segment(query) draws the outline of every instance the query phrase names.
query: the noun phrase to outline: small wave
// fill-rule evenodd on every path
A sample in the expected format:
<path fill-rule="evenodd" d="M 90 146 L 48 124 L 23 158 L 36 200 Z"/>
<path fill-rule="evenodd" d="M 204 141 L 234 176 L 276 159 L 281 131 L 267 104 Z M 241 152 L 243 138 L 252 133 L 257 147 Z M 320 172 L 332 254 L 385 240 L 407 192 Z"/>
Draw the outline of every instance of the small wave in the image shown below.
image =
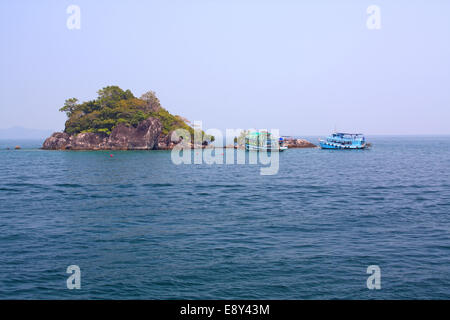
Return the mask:
<path fill-rule="evenodd" d="M 118 185 L 118 188 L 123 189 L 127 189 L 136 187 L 132 184 L 120 184 L 122 185 Z"/>
<path fill-rule="evenodd" d="M 20 190 L 12 188 L 6 188 L 0 187 L 0 191 L 15 192 L 20 192 Z"/>
<path fill-rule="evenodd" d="M 50 189 L 46 186 L 41 184 L 25 183 L 7 183 L 6 185 L 5 183 L 3 189 L 6 186 L 7 189 L 18 190 L 15 188 L 20 188 L 21 190 L 19 191 L 23 191 L 23 188 L 32 188 L 36 189 L 45 190 Z M 12 187 L 13 188 L 8 188 L 8 187 Z"/>
<path fill-rule="evenodd" d="M 7 185 L 5 186 L 20 187 L 31 187 L 29 186 L 33 187 L 38 186 L 40 185 L 28 183 L 8 183 L 4 185 Z"/>
<path fill-rule="evenodd" d="M 212 185 L 206 184 L 208 185 L 199 185 L 195 187 L 198 189 L 203 189 L 222 188 L 226 188 L 224 189 L 233 188 L 248 188 L 251 186 L 247 186 L 239 184 L 210 184 Z"/>
<path fill-rule="evenodd" d="M 169 183 L 150 183 L 148 184 L 144 184 L 141 186 L 146 187 L 167 187 L 174 186 L 173 184 Z"/>
<path fill-rule="evenodd" d="M 77 184 L 76 184 L 55 184 L 56 187 L 71 188 L 80 188 L 84 186 Z"/>

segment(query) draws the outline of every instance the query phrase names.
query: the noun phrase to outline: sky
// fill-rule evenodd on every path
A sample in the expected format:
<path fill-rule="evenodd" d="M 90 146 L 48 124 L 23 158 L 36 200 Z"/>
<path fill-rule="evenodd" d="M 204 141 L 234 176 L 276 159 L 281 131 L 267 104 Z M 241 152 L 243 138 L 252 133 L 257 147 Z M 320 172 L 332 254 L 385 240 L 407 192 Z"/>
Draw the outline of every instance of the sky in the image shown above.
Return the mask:
<path fill-rule="evenodd" d="M 67 98 L 75 97 L 82 101 L 94 99 L 98 90 L 108 85 L 117 85 L 124 89 L 130 89 L 137 97 L 149 90 L 155 91 L 163 106 L 172 113 L 203 122 L 203 128 L 234 129 L 240 128 L 279 129 L 282 135 L 325 135 L 335 130 L 377 135 L 418 134 L 450 134 L 450 1 L 446 0 L 369 0 L 316 1 L 196 0 L 165 1 L 123 0 L 28 0 L 1 0 L 0 5 L 0 128 L 19 127 L 56 131 L 64 129 L 65 115 L 57 111 Z M 67 7 L 77 5 L 80 9 L 80 29 L 69 29 Z M 378 5 L 380 29 L 369 29 L 367 7 Z"/>

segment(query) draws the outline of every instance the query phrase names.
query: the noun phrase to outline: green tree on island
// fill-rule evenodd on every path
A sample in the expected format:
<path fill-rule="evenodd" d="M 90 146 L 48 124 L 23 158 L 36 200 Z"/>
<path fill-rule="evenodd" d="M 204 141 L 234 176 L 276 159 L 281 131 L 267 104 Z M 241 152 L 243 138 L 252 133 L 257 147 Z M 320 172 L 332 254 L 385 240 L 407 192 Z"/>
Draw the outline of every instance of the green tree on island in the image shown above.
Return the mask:
<path fill-rule="evenodd" d="M 187 130 L 193 134 L 193 128 L 189 126 L 184 118 L 171 114 L 165 109 L 161 105 L 159 100 L 156 96 L 155 92 L 150 91 L 142 95 L 141 98 L 136 98 L 129 89 L 125 91 L 117 86 L 108 86 L 98 91 L 98 95 L 97 99 L 81 103 L 75 98 L 67 99 L 60 111 L 66 113 L 68 118 L 65 125 L 65 132 L 71 135 L 87 132 L 102 133 L 108 135 L 119 123 L 123 123 L 128 126 L 136 127 L 142 121 L 150 117 L 156 118 L 160 120 L 163 126 L 162 134 L 166 135 L 176 129 L 183 129 Z M 214 139 L 211 137 L 205 137 L 205 139 Z"/>

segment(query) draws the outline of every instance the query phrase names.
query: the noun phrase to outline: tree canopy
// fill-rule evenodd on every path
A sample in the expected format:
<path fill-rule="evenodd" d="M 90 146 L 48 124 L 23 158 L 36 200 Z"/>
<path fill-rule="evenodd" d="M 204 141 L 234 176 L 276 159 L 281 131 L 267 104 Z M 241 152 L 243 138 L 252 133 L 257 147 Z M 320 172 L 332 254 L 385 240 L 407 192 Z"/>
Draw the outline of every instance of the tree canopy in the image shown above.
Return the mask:
<path fill-rule="evenodd" d="M 193 134 L 193 129 L 186 123 L 182 117 L 170 114 L 167 110 L 162 107 L 159 100 L 154 92 L 150 91 L 142 95 L 141 98 L 136 98 L 129 89 L 125 91 L 117 86 L 108 86 L 98 91 L 98 97 L 93 100 L 81 103 L 75 98 L 67 99 L 60 111 L 66 113 L 68 118 L 65 125 L 65 132 L 72 135 L 84 132 L 89 132 L 102 133 L 109 135 L 114 128 L 120 123 L 130 126 L 136 127 L 140 122 L 150 117 L 156 118 L 160 120 L 163 126 L 162 134 L 167 134 L 176 129 L 186 129 Z"/>

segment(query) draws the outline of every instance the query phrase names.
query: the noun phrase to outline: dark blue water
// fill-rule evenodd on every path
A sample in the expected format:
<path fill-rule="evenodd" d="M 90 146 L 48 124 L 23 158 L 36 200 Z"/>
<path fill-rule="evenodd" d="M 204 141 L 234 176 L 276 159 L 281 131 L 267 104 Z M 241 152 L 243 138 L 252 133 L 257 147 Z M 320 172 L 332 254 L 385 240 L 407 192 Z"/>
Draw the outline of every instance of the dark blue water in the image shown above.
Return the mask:
<path fill-rule="evenodd" d="M 173 165 L 168 151 L 114 152 L 114 158 L 107 152 L 67 152 L 38 150 L 40 142 L 0 141 L 0 149 L 22 145 L 23 150 L 0 150 L 0 298 L 51 299 L 69 298 L 222 299 L 374 299 L 427 298 L 450 299 L 450 137 L 373 137 L 374 149 L 366 151 L 328 151 L 316 149 L 292 149 L 280 154 L 280 170 L 276 176 L 260 176 L 258 165 Z M 369 290 L 366 286 L 368 265 L 378 265 L 381 269 L 381 290 Z M 81 290 L 68 290 L 66 268 L 75 264 L 81 267 Z"/>

